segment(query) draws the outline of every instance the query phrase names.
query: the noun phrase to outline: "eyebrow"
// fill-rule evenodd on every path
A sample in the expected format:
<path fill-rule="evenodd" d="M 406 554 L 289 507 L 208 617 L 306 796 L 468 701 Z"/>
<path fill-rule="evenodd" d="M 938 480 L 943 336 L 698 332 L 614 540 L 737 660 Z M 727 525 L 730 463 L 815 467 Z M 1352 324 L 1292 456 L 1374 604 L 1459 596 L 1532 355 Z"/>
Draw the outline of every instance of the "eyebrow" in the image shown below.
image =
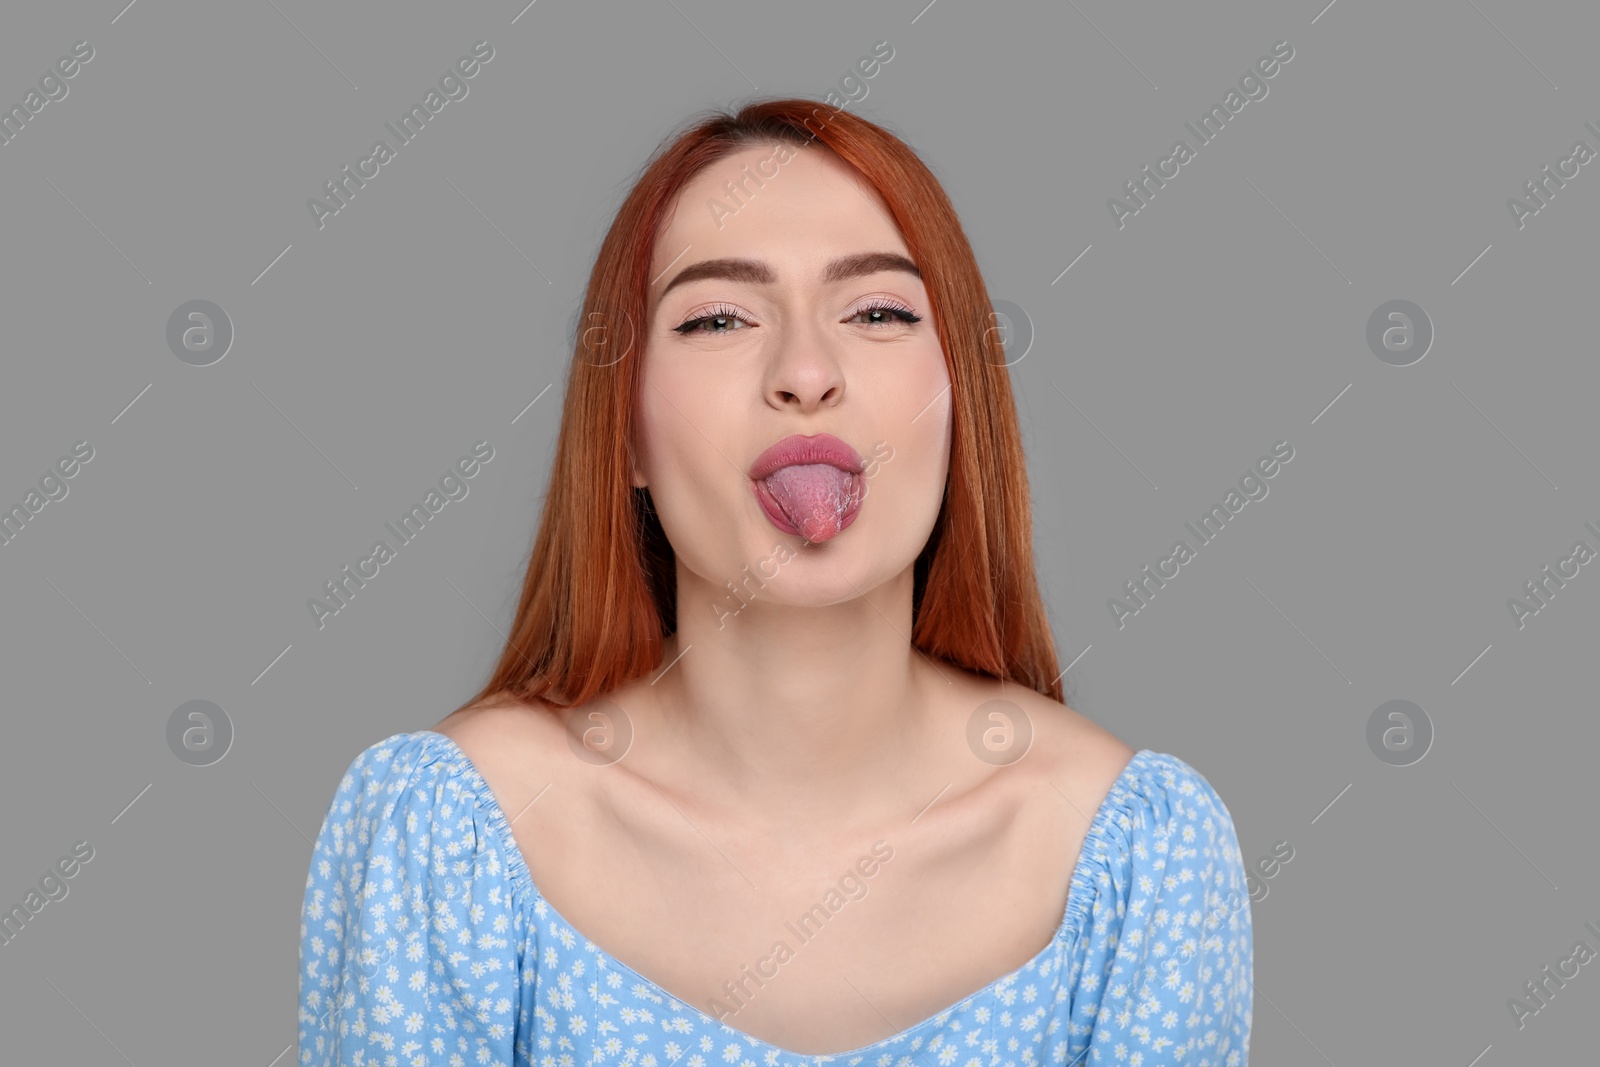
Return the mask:
<path fill-rule="evenodd" d="M 749 284 L 766 285 L 776 282 L 776 274 L 765 261 L 740 258 L 723 258 L 700 261 L 684 268 L 665 287 L 658 298 L 664 298 L 674 287 L 694 281 L 714 278 Z M 887 271 L 901 271 L 921 279 L 920 270 L 911 260 L 900 254 L 888 252 L 867 252 L 842 257 L 829 262 L 823 272 L 822 280 L 825 284 Z"/>

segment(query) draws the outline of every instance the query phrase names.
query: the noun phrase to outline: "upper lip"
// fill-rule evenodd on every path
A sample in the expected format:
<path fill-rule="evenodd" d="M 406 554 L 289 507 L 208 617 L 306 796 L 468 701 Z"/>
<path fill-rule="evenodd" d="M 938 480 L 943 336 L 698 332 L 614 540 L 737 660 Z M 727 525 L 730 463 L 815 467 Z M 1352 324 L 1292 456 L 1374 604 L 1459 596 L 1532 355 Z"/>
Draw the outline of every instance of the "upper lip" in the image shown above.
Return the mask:
<path fill-rule="evenodd" d="M 763 479 L 774 471 L 790 465 L 825 463 L 854 474 L 860 474 L 865 461 L 854 448 L 834 435 L 824 433 L 810 436 L 794 434 L 777 441 L 758 456 L 749 469 L 749 477 L 755 480 Z"/>

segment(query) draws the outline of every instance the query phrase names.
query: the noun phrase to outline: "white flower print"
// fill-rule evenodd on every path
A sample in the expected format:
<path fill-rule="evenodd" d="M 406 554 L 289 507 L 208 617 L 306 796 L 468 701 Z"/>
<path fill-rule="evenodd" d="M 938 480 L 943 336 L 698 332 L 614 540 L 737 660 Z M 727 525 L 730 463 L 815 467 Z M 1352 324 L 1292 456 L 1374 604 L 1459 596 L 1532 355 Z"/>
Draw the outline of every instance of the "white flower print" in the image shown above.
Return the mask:
<path fill-rule="evenodd" d="M 468 1067 L 580 1067 L 597 1063 L 639 1067 L 988 1067 L 992 1064 L 1153 1067 L 1245 1067 L 1252 1015 L 1252 931 L 1243 864 L 1230 814 L 1208 782 L 1183 760 L 1147 749 L 1137 752 L 1094 816 L 1082 846 L 1061 926 L 1048 946 L 1019 969 L 904 1031 L 842 1056 L 802 1056 L 714 1020 L 609 956 L 548 905 L 534 884 L 503 813 L 470 759 L 444 734 L 421 731 L 392 736 L 360 752 L 338 783 L 310 858 L 300 919 L 299 1067 L 376 1067 L 421 1063 Z"/>

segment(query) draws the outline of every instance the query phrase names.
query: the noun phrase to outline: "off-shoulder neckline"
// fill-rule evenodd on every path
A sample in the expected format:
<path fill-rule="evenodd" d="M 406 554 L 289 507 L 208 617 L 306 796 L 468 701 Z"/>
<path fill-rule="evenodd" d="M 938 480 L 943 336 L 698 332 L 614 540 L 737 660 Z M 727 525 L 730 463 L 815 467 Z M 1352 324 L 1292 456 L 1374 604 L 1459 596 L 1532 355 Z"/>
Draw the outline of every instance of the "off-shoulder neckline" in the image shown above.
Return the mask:
<path fill-rule="evenodd" d="M 420 730 L 390 738 L 388 743 L 407 738 L 423 738 L 446 749 L 459 765 L 501 847 L 504 866 L 515 887 L 531 900 L 530 911 L 542 906 L 553 921 L 599 956 L 601 967 L 620 971 L 705 1027 L 721 1027 L 730 1037 L 751 1044 L 759 1052 L 819 1063 L 870 1056 L 911 1038 L 974 1001 L 1016 983 L 1024 974 L 1036 971 L 1046 958 L 1079 935 L 1092 886 L 1091 868 L 1101 857 L 1105 837 L 1125 798 L 1148 764 L 1163 754 L 1147 748 L 1138 749 L 1116 777 L 1092 817 L 1073 869 L 1063 916 L 1049 942 L 1024 964 L 896 1033 L 865 1046 L 836 1053 L 807 1054 L 784 1048 L 726 1024 L 677 996 L 610 953 L 576 927 L 550 903 L 534 881 L 505 812 L 476 765 L 452 737 L 434 730 Z"/>

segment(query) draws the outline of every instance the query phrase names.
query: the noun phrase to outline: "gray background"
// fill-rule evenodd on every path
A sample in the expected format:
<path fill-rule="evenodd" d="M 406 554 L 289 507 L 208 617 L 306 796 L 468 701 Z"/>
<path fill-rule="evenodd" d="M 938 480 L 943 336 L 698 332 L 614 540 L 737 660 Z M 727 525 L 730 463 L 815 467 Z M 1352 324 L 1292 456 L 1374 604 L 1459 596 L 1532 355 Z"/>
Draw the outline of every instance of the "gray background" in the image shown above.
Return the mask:
<path fill-rule="evenodd" d="M 1033 345 L 1012 370 L 1030 460 L 1039 568 L 1074 706 L 1132 743 L 1178 754 L 1206 774 L 1232 810 L 1247 863 L 1287 840 L 1296 851 L 1256 906 L 1254 1063 L 1525 1064 L 1593 1058 L 1600 962 L 1588 966 L 1519 1032 L 1505 1001 L 1600 923 L 1600 872 L 1593 835 L 1594 663 L 1600 584 L 1592 563 L 1520 630 L 1505 602 L 1600 523 L 1593 281 L 1600 164 L 1590 164 L 1519 231 L 1505 202 L 1600 123 L 1593 7 L 1501 1 L 1181 4 L 820 4 L 476 2 L 441 5 L 113 2 L 7 7 L 0 30 L 0 102 L 10 106 L 81 38 L 96 55 L 0 155 L 5 386 L 0 391 L 0 503 L 10 506 L 82 438 L 96 455 L 0 556 L 5 661 L 0 900 L 9 908 L 80 838 L 96 855 L 0 955 L 0 1031 L 10 1061 L 156 1064 L 293 1063 L 296 939 L 311 842 L 343 769 L 372 740 L 433 724 L 479 685 L 501 645 L 547 480 L 578 299 L 601 236 L 623 193 L 660 139 L 697 110 L 775 94 L 821 97 L 880 39 L 895 49 L 854 110 L 905 137 L 947 186 L 994 297 L 1026 309 Z M 496 450 L 469 490 L 319 632 L 304 604 L 480 438 Z M 320 231 L 306 205 L 481 38 L 496 51 L 469 87 Z M 1105 605 L 1281 439 L 1296 451 L 1269 487 L 1121 630 Z M 1120 230 L 1105 205 L 1281 39 L 1296 52 L 1255 101 Z M 220 304 L 237 332 L 227 357 L 204 369 L 180 362 L 164 340 L 172 310 L 195 298 Z M 1364 339 L 1369 315 L 1393 298 L 1420 304 L 1437 330 L 1427 357 L 1406 368 L 1380 362 Z M 192 698 L 222 705 L 237 732 L 223 761 L 194 768 L 167 748 L 167 718 Z M 1388 766 L 1365 740 L 1373 709 L 1401 697 L 1423 707 L 1437 735 L 1422 762 Z"/>

